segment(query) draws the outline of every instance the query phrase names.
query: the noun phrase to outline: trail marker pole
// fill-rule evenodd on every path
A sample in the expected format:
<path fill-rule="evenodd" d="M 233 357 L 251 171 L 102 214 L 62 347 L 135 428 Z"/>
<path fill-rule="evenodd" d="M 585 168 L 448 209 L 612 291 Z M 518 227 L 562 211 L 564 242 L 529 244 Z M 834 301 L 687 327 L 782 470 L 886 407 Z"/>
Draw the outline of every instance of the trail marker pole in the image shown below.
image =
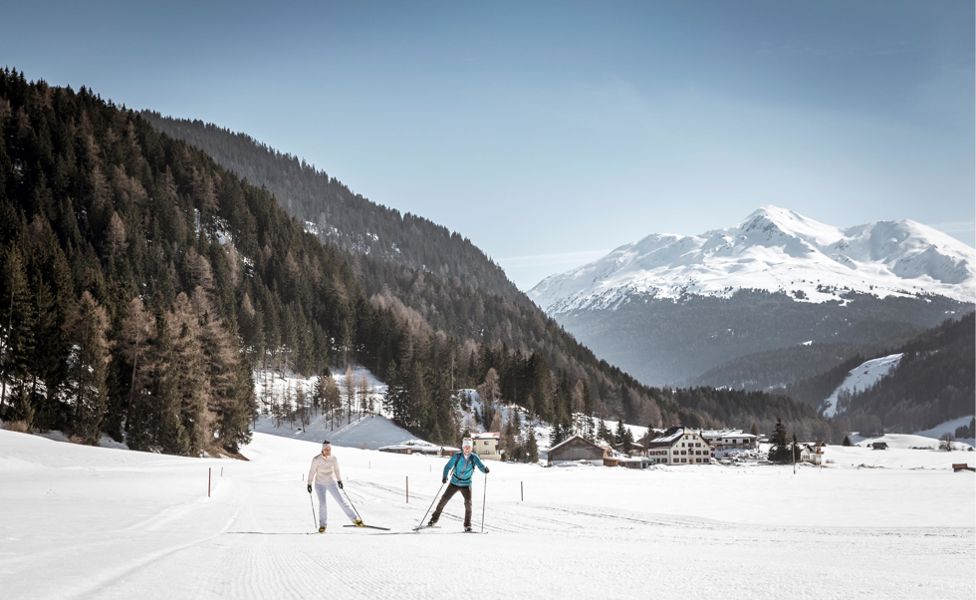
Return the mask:
<path fill-rule="evenodd" d="M 522 481 L 520 481 L 520 489 L 521 501 L 524 502 L 524 482 Z"/>

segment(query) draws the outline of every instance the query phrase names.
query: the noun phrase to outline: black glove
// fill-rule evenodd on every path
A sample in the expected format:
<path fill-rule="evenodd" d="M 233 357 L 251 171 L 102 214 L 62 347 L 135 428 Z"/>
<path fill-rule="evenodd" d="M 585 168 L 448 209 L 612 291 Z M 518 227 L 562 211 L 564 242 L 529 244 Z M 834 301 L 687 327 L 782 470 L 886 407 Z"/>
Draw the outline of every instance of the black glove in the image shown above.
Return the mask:
<path fill-rule="evenodd" d="M 486 467 L 484 471 L 485 474 L 488 474 L 490 471 L 490 469 Z"/>
<path fill-rule="evenodd" d="M 313 485 L 309 484 L 307 486 L 307 491 L 310 495 L 312 492 L 312 486 Z"/>
<path fill-rule="evenodd" d="M 344 488 L 343 483 L 342 481 L 338 481 L 337 484 L 340 489 L 342 489 Z"/>
<path fill-rule="evenodd" d="M 447 479 L 448 478 L 444 477 L 442 479 L 442 484 L 446 484 L 447 483 Z"/>

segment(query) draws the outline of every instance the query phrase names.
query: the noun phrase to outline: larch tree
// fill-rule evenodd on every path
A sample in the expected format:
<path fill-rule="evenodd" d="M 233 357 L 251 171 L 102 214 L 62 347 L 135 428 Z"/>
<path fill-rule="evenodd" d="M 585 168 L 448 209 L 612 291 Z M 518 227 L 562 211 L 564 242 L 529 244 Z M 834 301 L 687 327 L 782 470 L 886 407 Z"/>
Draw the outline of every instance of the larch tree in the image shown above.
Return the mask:
<path fill-rule="evenodd" d="M 107 369 L 110 358 L 107 336 L 109 325 L 107 313 L 86 290 L 75 307 L 68 315 L 64 328 L 64 332 L 71 345 L 68 361 L 66 396 L 74 416 L 71 431 L 86 443 L 94 445 L 99 441 L 102 423 L 107 407 L 107 386 L 106 381 Z"/>

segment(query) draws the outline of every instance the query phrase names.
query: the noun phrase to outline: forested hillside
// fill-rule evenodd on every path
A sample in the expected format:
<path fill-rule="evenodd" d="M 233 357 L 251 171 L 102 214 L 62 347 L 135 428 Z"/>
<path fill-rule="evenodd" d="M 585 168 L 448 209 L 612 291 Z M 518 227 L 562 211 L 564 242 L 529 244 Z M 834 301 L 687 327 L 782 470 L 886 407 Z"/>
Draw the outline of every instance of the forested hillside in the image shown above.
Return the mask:
<path fill-rule="evenodd" d="M 844 399 L 838 408 L 846 409 L 841 416 L 853 429 L 867 432 L 924 430 L 951 419 L 973 414 L 976 390 L 976 317 L 971 313 L 960 320 L 951 320 L 904 345 L 884 354 L 903 353 L 902 359 L 893 371 L 870 388 Z"/>
<path fill-rule="evenodd" d="M 499 368 L 504 397 L 533 409 L 552 420 L 568 423 L 571 410 L 623 418 L 632 423 L 669 425 L 680 422 L 681 401 L 707 396 L 706 387 L 681 396 L 677 407 L 666 400 L 668 393 L 641 385 L 627 373 L 597 358 L 511 284 L 498 267 L 468 240 L 420 217 L 404 215 L 350 192 L 346 185 L 290 155 L 280 153 L 248 137 L 196 120 L 178 120 L 143 111 L 148 120 L 163 131 L 203 149 L 227 169 L 276 193 L 283 205 L 296 219 L 314 224 L 320 238 L 355 252 L 365 290 L 428 326 L 485 349 L 480 362 L 463 355 L 453 372 L 468 373 L 467 384 L 476 385 L 490 366 Z M 755 422 L 775 421 L 753 397 L 734 392 L 721 394 L 724 414 Z M 713 425 L 742 423 L 702 412 L 693 400 L 687 407 L 690 420 Z M 573 396 L 577 381 L 583 385 L 585 394 Z M 554 367 L 558 373 L 551 379 L 544 374 Z M 793 408 L 782 409 L 784 420 Z"/>
<path fill-rule="evenodd" d="M 249 439 L 249 424 L 256 407 L 250 375 L 255 366 L 269 363 L 311 375 L 354 360 L 384 377 L 400 403 L 401 423 L 434 441 L 455 441 L 458 429 L 450 403 L 454 388 L 478 386 L 492 367 L 500 378 L 502 398 L 530 408 L 543 419 L 567 423 L 574 409 L 657 426 L 683 422 L 738 425 L 694 408 L 682 408 L 668 392 L 645 387 L 593 356 L 531 304 L 481 292 L 433 273 L 368 257 L 354 257 L 340 247 L 323 244 L 280 208 L 271 192 L 250 185 L 199 150 L 160 133 L 136 113 L 104 101 L 83 87 L 79 92 L 26 81 L 20 73 L 0 72 L 0 249 L 0 342 L 0 416 L 27 429 L 60 429 L 91 443 L 103 432 L 136 448 L 179 453 L 232 452 Z M 766 417 L 751 396 L 726 394 L 735 415 Z"/>
<path fill-rule="evenodd" d="M 386 262 L 432 273 L 452 284 L 470 287 L 512 300 L 527 301 L 496 264 L 466 238 L 420 216 L 395 210 L 373 202 L 353 192 L 342 182 L 295 156 L 279 152 L 242 133 L 237 133 L 197 120 L 175 119 L 162 116 L 156 112 L 144 111 L 141 115 L 162 131 L 203 150 L 221 165 L 255 185 L 265 187 L 273 193 L 287 213 L 299 219 L 322 238 L 350 252 L 381 259 Z"/>

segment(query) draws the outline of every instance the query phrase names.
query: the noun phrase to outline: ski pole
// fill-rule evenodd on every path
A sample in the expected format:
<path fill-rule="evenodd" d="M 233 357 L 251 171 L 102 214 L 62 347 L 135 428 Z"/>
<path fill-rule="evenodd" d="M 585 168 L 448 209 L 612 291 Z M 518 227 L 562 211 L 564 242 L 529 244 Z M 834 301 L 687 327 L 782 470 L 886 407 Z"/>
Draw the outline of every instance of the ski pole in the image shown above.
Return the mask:
<path fill-rule="evenodd" d="M 340 488 L 345 496 L 350 505 L 360 521 L 363 521 L 361 516 L 351 499 L 351 498 L 347 492 L 345 492 L 344 487 Z"/>
<path fill-rule="evenodd" d="M 485 507 L 487 484 L 487 480 L 488 476 L 486 472 L 485 476 L 485 480 L 483 492 L 482 514 L 481 527 L 481 534 L 484 530 Z"/>
<path fill-rule="evenodd" d="M 313 522 L 317 528 L 318 525 L 318 519 L 316 518 L 314 504 L 312 497 L 312 493 L 310 491 L 309 493 L 310 505 L 313 517 Z"/>
<path fill-rule="evenodd" d="M 423 526 L 425 520 L 427 516 L 430 512 L 442 491 L 445 484 L 443 482 L 438 491 L 435 495 L 430 505 L 418 525 L 418 528 Z"/>

